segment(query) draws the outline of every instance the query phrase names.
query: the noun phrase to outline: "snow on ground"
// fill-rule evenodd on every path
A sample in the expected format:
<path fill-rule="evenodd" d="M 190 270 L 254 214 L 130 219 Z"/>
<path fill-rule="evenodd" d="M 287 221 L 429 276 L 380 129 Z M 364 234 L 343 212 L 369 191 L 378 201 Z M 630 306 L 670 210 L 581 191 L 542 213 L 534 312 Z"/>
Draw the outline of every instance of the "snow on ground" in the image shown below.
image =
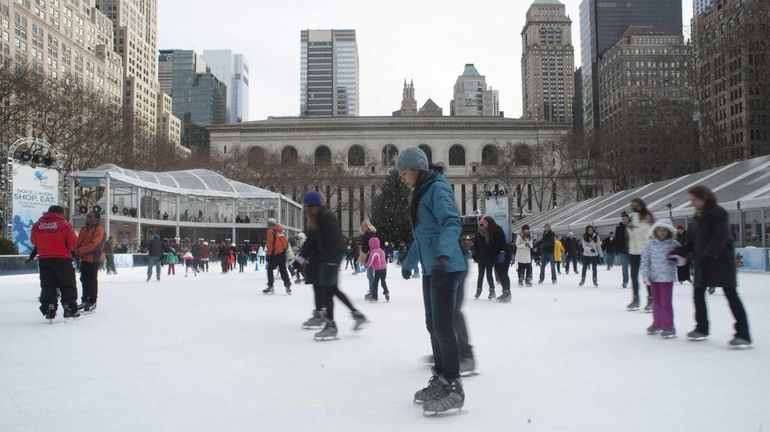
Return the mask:
<path fill-rule="evenodd" d="M 313 307 L 310 286 L 294 286 L 294 295 L 264 296 L 265 271 L 225 275 L 215 272 L 187 278 L 180 274 L 145 283 L 143 269 L 125 269 L 115 276 L 100 275 L 99 311 L 75 322 L 49 325 L 37 311 L 37 276 L 0 277 L 0 431 L 44 431 L 73 428 L 82 431 L 398 431 L 429 430 L 456 431 L 770 431 L 770 362 L 766 335 L 770 333 L 770 275 L 740 274 L 741 294 L 747 308 L 756 348 L 748 351 L 729 351 L 725 344 L 732 334 L 732 319 L 722 293 L 709 297 L 712 331 L 711 340 L 694 344 L 682 336 L 693 328 L 690 286 L 675 287 L 675 318 L 680 337 L 670 341 L 644 334 L 651 321 L 651 314 L 624 311 L 631 291 L 619 288 L 620 271 L 600 272 L 600 288 L 577 287 L 577 275 L 561 276 L 559 284 L 513 289 L 512 304 L 471 299 L 477 273 L 472 269 L 465 309 L 480 375 L 465 380 L 467 414 L 442 418 L 424 418 L 420 407 L 412 404 L 412 394 L 426 383 L 430 372 L 418 360 L 429 351 L 419 280 L 402 281 L 398 267 L 390 267 L 391 303 L 364 304 L 366 277 L 343 272 L 342 287 L 373 323 L 360 333 L 352 333 L 350 315 L 339 302 L 336 310 L 341 340 L 315 343 L 311 331 L 299 328 Z"/>

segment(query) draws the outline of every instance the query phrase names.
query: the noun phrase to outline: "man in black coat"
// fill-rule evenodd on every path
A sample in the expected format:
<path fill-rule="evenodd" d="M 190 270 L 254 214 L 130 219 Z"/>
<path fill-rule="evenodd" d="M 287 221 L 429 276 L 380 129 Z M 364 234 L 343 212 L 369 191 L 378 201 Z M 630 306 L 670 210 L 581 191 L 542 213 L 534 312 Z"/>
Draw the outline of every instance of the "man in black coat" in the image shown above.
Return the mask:
<path fill-rule="evenodd" d="M 735 320 L 735 337 L 728 343 L 732 348 L 745 348 L 752 345 L 746 313 L 737 292 L 737 283 L 735 257 L 732 235 L 729 228 L 727 213 L 717 202 L 713 192 L 705 186 L 695 186 L 688 191 L 691 204 L 696 210 L 689 242 L 677 250 L 678 255 L 685 256 L 691 252 L 694 265 L 694 297 L 696 328 L 687 335 L 690 340 L 698 341 L 707 339 L 710 331 L 705 297 L 705 293 L 708 287 L 722 287 Z"/>
<path fill-rule="evenodd" d="M 159 282 L 160 278 L 160 271 L 161 267 L 160 263 L 166 248 L 163 242 L 158 234 L 154 234 L 148 248 L 148 257 L 147 282 L 151 279 L 153 266 L 156 270 L 156 277 Z"/>
<path fill-rule="evenodd" d="M 626 288 L 629 281 L 629 262 L 628 248 L 627 225 L 629 222 L 629 217 L 626 211 L 621 213 L 621 221 L 616 228 L 613 244 L 614 253 L 619 256 L 622 269 L 622 287 Z"/>
<path fill-rule="evenodd" d="M 543 236 L 539 243 L 539 247 L 541 252 L 541 266 L 540 271 L 539 284 L 543 284 L 545 277 L 545 270 L 546 264 L 550 264 L 552 284 L 557 282 L 556 270 L 554 258 L 555 236 L 550 225 L 546 223 L 544 226 L 544 231 Z"/>
<path fill-rule="evenodd" d="M 565 251 L 565 256 L 564 263 L 566 274 L 569 274 L 570 263 L 572 263 L 573 268 L 576 275 L 578 272 L 578 252 L 579 248 L 578 239 L 574 236 L 574 232 L 570 231 L 567 237 L 562 238 L 562 243 L 564 247 Z"/>
<path fill-rule="evenodd" d="M 614 242 L 614 232 L 610 232 L 608 236 L 602 242 L 602 249 L 606 255 L 606 260 L 607 270 L 611 270 L 614 264 L 615 257 Z"/>

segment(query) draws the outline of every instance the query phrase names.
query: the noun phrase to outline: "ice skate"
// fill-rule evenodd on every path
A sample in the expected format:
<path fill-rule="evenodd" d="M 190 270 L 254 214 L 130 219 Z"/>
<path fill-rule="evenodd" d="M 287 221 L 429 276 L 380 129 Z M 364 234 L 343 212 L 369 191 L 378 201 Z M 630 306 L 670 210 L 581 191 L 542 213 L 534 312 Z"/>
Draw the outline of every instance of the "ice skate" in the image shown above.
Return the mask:
<path fill-rule="evenodd" d="M 291 287 L 287 286 L 284 288 L 286 289 L 286 293 L 287 295 L 291 295 L 292 293 Z"/>
<path fill-rule="evenodd" d="M 492 289 L 489 291 L 488 300 L 493 300 L 497 297 L 496 296 L 494 289 Z"/>
<path fill-rule="evenodd" d="M 444 390 L 444 395 L 438 398 L 428 401 L 423 404 L 423 413 L 427 416 L 432 416 L 453 414 L 461 412 L 464 402 L 465 397 L 461 380 L 457 379 L 448 382 L 442 378 L 439 378 L 440 383 Z"/>
<path fill-rule="evenodd" d="M 532 282 L 530 278 L 527 278 L 525 281 L 525 286 L 528 287 L 533 287 Z"/>
<path fill-rule="evenodd" d="M 436 374 L 434 370 L 431 370 L 433 374 L 429 381 L 427 386 L 417 391 L 414 395 L 413 402 L 417 404 L 421 404 L 441 398 L 446 394 L 446 390 L 440 382 L 440 378 Z"/>
<path fill-rule="evenodd" d="M 518 286 L 520 287 L 524 286 L 524 282 L 523 278 L 519 278 L 518 281 Z"/>
<path fill-rule="evenodd" d="M 593 279 L 593 285 L 594 287 L 598 287 L 599 286 L 598 281 L 597 279 Z"/>
<path fill-rule="evenodd" d="M 585 283 L 585 279 L 581 279 L 580 284 L 579 282 L 579 287 L 582 287 Z"/>
<path fill-rule="evenodd" d="M 76 303 L 72 303 L 72 304 L 64 308 L 63 316 L 65 319 L 75 319 L 79 317 L 80 315 L 78 308 Z"/>
<path fill-rule="evenodd" d="M 95 312 L 97 307 L 97 306 L 96 302 L 87 302 L 82 309 L 83 313 L 90 314 Z"/>
<path fill-rule="evenodd" d="M 657 335 L 662 333 L 662 329 L 651 325 L 646 330 L 648 335 Z"/>
<path fill-rule="evenodd" d="M 504 290 L 502 294 L 497 298 L 497 301 L 503 303 L 507 303 L 511 301 L 511 295 L 510 290 Z"/>
<path fill-rule="evenodd" d="M 647 302 L 645 307 L 644 310 L 645 313 L 651 313 L 653 312 L 653 308 L 651 300 L 652 300 L 651 297 L 648 296 Z"/>
<path fill-rule="evenodd" d="M 354 324 L 353 331 L 358 331 L 362 329 L 368 322 L 367 318 L 359 311 L 357 310 L 352 312 L 352 316 L 355 322 Z M 335 329 L 335 335 L 336 333 L 336 327 Z"/>
<path fill-rule="evenodd" d="M 688 340 L 693 341 L 704 341 L 708 339 L 708 335 L 702 333 L 697 330 L 693 330 L 687 334 Z"/>
<path fill-rule="evenodd" d="M 474 298 L 477 299 L 479 298 L 482 292 L 482 289 L 479 288 L 478 290 L 477 288 Z"/>
<path fill-rule="evenodd" d="M 666 330 L 662 331 L 661 335 L 663 339 L 671 339 L 676 338 L 676 334 L 675 330 Z"/>
<path fill-rule="evenodd" d="M 629 303 L 626 307 L 627 310 L 630 311 L 635 311 L 639 310 L 639 300 L 638 298 L 634 298 L 631 303 Z"/>
<path fill-rule="evenodd" d="M 310 318 L 302 324 L 302 328 L 307 329 L 318 329 L 323 328 L 324 322 L 321 318 L 319 311 L 314 310 Z"/>
<path fill-rule="evenodd" d="M 274 294 L 274 290 L 273 287 L 267 287 L 264 291 L 263 289 L 263 294 L 270 295 L 270 294 Z"/>
<path fill-rule="evenodd" d="M 475 368 L 475 359 L 472 357 L 461 357 L 459 365 L 459 372 L 460 376 L 465 377 L 476 375 Z"/>
<path fill-rule="evenodd" d="M 738 337 L 734 337 L 733 339 L 728 342 L 728 344 L 729 348 L 734 349 L 747 349 L 751 348 L 751 342 L 745 339 Z"/>
<path fill-rule="evenodd" d="M 51 304 L 47 305 L 41 305 L 40 309 L 46 319 L 52 324 L 54 319 L 56 318 L 57 308 L 58 307 L 54 304 Z"/>
<path fill-rule="evenodd" d="M 337 339 L 337 327 L 335 321 L 327 321 L 324 328 L 320 332 L 315 333 L 314 338 L 317 341 L 326 341 L 330 340 Z"/>
<path fill-rule="evenodd" d="M 364 300 L 368 302 L 375 303 L 379 300 L 378 299 L 371 296 L 371 294 L 366 294 L 364 298 Z"/>
<path fill-rule="evenodd" d="M 390 301 L 390 297 L 389 293 L 385 293 L 384 296 L 386 300 L 386 302 L 389 302 Z"/>

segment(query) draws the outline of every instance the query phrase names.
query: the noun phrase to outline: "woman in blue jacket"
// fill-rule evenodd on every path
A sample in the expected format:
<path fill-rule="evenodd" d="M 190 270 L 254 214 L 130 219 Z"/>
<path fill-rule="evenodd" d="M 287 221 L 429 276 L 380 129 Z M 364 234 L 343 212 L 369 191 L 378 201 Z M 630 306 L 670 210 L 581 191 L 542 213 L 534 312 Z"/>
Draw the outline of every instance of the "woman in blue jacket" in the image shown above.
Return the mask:
<path fill-rule="evenodd" d="M 456 205 L 452 189 L 442 174 L 429 168 L 428 160 L 424 152 L 416 147 L 408 147 L 401 152 L 396 165 L 402 181 L 413 190 L 409 209 L 413 230 L 413 242 L 402 265 L 402 276 L 406 279 L 411 278 L 411 271 L 418 259 L 423 268 L 423 295 L 427 328 L 429 333 L 435 364 L 433 374 L 427 386 L 415 393 L 414 402 L 423 404 L 424 414 L 429 415 L 444 414 L 458 412 L 463 406 L 465 397 L 459 373 L 459 355 L 454 323 L 456 292 L 467 267 L 460 247 L 461 221 Z"/>

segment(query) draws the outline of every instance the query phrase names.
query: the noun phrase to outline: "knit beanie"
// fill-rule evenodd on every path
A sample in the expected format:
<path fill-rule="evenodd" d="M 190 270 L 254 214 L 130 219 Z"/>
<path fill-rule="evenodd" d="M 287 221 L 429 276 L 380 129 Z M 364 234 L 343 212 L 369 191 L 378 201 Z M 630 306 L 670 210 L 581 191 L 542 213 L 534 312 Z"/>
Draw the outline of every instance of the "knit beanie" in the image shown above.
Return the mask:
<path fill-rule="evenodd" d="M 399 155 L 396 165 L 396 169 L 399 171 L 407 169 L 414 169 L 420 171 L 429 171 L 429 163 L 427 157 L 423 151 L 417 147 L 406 147 Z"/>
<path fill-rule="evenodd" d="M 316 191 L 311 191 L 306 193 L 303 200 L 303 204 L 307 206 L 324 206 L 324 198 L 322 194 Z"/>

